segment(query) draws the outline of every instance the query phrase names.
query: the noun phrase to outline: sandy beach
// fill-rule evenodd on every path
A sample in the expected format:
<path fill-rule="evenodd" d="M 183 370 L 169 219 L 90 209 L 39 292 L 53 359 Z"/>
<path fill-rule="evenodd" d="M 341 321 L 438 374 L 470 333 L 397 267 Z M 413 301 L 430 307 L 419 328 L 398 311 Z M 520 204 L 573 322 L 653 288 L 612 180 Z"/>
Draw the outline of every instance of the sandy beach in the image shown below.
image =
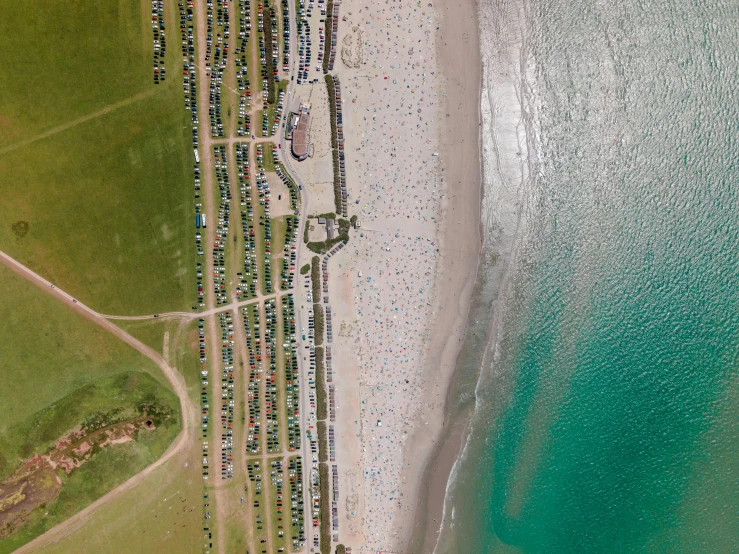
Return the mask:
<path fill-rule="evenodd" d="M 401 1 L 382 3 L 353 0 L 341 2 L 335 73 L 342 85 L 350 216 L 357 214 L 361 227 L 353 232 L 348 246 L 329 259 L 330 302 L 334 318 L 333 365 L 337 404 L 335 423 L 338 475 L 337 512 L 340 542 L 358 552 L 405 552 L 418 520 L 425 520 L 427 487 L 421 490 L 423 471 L 443 429 L 446 394 L 464 332 L 481 242 L 479 223 L 481 188 L 478 134 L 480 65 L 474 4 L 450 5 Z M 442 500 L 446 479 L 439 483 Z"/>

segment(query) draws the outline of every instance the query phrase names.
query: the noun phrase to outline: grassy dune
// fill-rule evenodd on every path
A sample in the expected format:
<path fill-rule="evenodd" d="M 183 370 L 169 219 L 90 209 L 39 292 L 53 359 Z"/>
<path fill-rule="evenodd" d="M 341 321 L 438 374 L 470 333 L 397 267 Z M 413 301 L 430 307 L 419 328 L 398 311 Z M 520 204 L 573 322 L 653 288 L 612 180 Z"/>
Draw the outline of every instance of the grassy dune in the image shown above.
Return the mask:
<path fill-rule="evenodd" d="M 94 552 L 104 554 L 167 552 L 199 552 L 211 542 L 203 528 L 203 512 L 207 509 L 203 505 L 203 483 L 201 472 L 200 442 L 195 440 L 190 450 L 164 464 L 149 475 L 139 486 L 127 491 L 99 508 L 69 534 L 57 542 L 40 546 L 36 551 L 48 554 L 76 554 L 80 552 Z M 170 347 L 171 360 L 185 376 L 192 401 L 199 401 L 199 388 L 197 352 L 187 345 L 194 339 L 187 334 L 194 331 L 196 324 L 190 324 L 177 342 L 173 338 Z"/>

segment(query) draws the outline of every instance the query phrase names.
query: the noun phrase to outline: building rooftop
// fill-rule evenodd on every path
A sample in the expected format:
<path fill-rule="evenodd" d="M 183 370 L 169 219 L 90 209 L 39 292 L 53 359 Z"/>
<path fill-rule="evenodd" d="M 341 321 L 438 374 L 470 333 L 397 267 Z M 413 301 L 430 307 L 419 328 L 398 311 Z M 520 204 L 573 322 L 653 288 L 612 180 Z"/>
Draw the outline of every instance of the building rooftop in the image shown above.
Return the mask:
<path fill-rule="evenodd" d="M 292 137 L 291 148 L 293 156 L 300 161 L 305 160 L 308 156 L 310 140 L 309 137 L 310 115 L 306 113 L 302 113 L 299 117 L 298 121 L 292 132 Z"/>

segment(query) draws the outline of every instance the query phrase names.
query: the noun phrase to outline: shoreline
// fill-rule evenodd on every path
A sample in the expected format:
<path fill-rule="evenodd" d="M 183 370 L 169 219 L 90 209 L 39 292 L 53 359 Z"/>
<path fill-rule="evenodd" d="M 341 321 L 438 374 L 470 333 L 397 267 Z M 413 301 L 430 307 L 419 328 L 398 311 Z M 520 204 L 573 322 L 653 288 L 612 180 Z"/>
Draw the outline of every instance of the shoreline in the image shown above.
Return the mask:
<path fill-rule="evenodd" d="M 462 259 L 467 258 L 466 271 L 459 271 L 460 265 L 450 258 L 441 271 L 453 272 L 460 298 L 457 308 L 457 320 L 454 333 L 448 335 L 449 323 L 442 318 L 436 320 L 431 345 L 443 345 L 439 367 L 441 371 L 433 384 L 444 391 L 442 408 L 437 415 L 437 431 L 430 436 L 420 433 L 410 439 L 408 450 L 413 451 L 413 439 L 426 441 L 421 474 L 417 475 L 413 499 L 415 508 L 404 546 L 405 551 L 415 554 L 433 551 L 440 531 L 449 477 L 466 441 L 468 427 L 473 406 L 466 406 L 452 418 L 456 382 L 459 375 L 458 361 L 468 328 L 468 320 L 480 268 L 480 260 L 484 246 L 484 231 L 481 216 L 484 187 L 481 133 L 482 119 L 481 109 L 483 64 L 481 58 L 476 0 L 466 0 L 457 5 L 446 1 L 440 9 L 445 12 L 439 17 L 443 23 L 436 35 L 436 53 L 445 82 L 445 92 L 460 100 L 470 116 L 474 112 L 475 119 L 466 125 L 465 134 L 476 145 L 473 152 L 463 146 L 464 141 L 444 141 L 444 137 L 454 136 L 448 131 L 453 124 L 444 117 L 438 130 L 444 170 L 447 174 L 469 176 L 470 167 L 474 167 L 476 176 L 467 182 L 464 198 L 458 193 L 453 195 L 439 231 L 440 240 L 445 240 L 452 232 L 452 215 L 456 208 L 471 201 L 474 215 L 474 248 L 469 247 L 466 253 L 460 244 L 449 245 Z M 448 97 L 443 109 L 449 114 L 451 102 Z M 465 41 L 458 40 L 459 35 L 466 36 Z M 475 45 L 474 50 L 468 48 L 469 42 Z M 444 336 L 450 337 L 445 341 L 439 339 Z"/>
<path fill-rule="evenodd" d="M 473 12 L 466 15 L 459 5 L 447 15 L 446 22 L 461 24 L 466 19 L 474 25 L 479 67 L 477 78 L 476 112 L 478 116 L 477 147 L 480 176 L 479 229 L 481 246 L 473 279 L 474 291 L 466 306 L 465 329 L 455 354 L 453 371 L 446 388 L 443 428 L 432 451 L 428 456 L 418 490 L 419 501 L 408 549 L 413 554 L 431 554 L 436 552 L 442 533 L 450 530 L 445 511 L 453 475 L 466 450 L 477 401 L 477 389 L 486 370 L 492 365 L 494 348 L 500 327 L 505 296 L 515 259 L 518 236 L 525 224 L 522 207 L 525 203 L 529 169 L 526 99 L 527 85 L 523 72 L 529 67 L 526 47 L 523 4 L 504 6 L 474 0 L 463 5 Z M 439 57 L 449 54 L 445 71 L 459 71 L 459 65 L 445 43 Z M 440 44 L 445 40 L 443 31 L 437 38 Z M 485 258 L 486 251 L 493 255 L 490 259 Z M 475 344 L 482 337 L 484 342 Z"/>

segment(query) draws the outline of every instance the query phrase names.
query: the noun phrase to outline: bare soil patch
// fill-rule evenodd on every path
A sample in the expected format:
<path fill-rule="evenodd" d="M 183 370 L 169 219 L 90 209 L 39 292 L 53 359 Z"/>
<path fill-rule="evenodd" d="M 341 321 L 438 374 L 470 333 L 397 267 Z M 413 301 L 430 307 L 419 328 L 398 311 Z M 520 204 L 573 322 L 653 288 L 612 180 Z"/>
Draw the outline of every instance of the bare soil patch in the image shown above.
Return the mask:
<path fill-rule="evenodd" d="M 21 464 L 13 475 L 0 482 L 0 538 L 8 537 L 19 529 L 33 510 L 54 500 L 61 490 L 63 484 L 57 471 L 63 471 L 68 475 L 88 461 L 98 452 L 105 447 L 135 440 L 138 431 L 147 432 L 155 428 L 154 421 L 151 417 L 145 415 L 133 419 L 116 423 L 90 433 L 80 429 L 68 434 L 58 440 L 47 455 L 35 454 L 29 459 Z"/>

